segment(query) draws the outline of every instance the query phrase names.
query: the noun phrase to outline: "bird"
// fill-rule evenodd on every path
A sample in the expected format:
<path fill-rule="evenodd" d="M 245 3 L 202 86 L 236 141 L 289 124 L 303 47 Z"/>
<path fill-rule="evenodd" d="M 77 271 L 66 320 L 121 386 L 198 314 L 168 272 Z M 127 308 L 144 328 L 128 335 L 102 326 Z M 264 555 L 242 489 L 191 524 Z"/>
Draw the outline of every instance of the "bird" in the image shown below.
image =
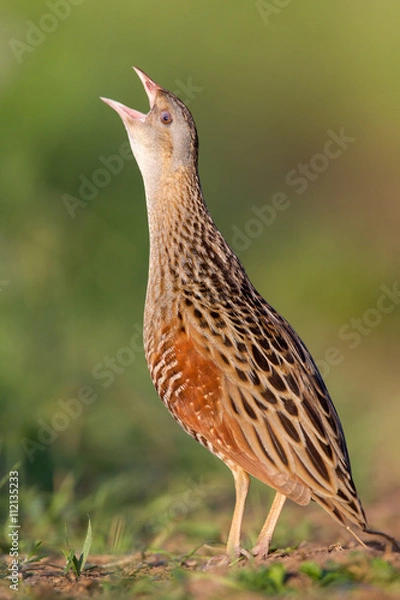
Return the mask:
<path fill-rule="evenodd" d="M 140 69 L 133 66 L 146 91 L 151 109 L 145 114 L 108 98 L 100 98 L 118 113 L 125 127 L 133 153 L 143 178 L 147 209 L 150 244 L 148 280 L 144 313 L 144 348 L 151 379 L 160 398 L 174 418 L 189 435 L 223 461 L 233 474 L 235 489 L 235 504 L 224 556 L 231 563 L 245 555 L 265 559 L 268 555 L 275 527 L 287 497 L 302 506 L 314 501 L 363 543 L 350 526 L 357 526 L 362 532 L 380 535 L 396 545 L 393 536 L 369 528 L 364 510 L 353 480 L 349 455 L 341 422 L 315 361 L 294 329 L 256 290 L 239 259 L 216 226 L 203 197 L 198 168 L 198 137 L 195 122 L 187 106 L 174 94 L 159 85 Z M 241 547 L 242 523 L 251 475 L 276 491 L 266 519 L 251 554 Z"/>

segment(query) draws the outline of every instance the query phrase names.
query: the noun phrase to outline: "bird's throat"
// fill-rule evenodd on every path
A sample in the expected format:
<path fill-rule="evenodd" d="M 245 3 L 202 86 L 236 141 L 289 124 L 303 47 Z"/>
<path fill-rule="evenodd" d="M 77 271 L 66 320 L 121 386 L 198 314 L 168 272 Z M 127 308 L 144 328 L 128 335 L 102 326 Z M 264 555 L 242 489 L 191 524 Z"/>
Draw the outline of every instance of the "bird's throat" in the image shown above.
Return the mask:
<path fill-rule="evenodd" d="M 149 277 L 147 302 L 151 294 L 151 305 L 158 307 L 161 297 L 165 305 L 174 295 L 174 290 L 180 289 L 191 278 L 188 272 L 188 268 L 196 270 L 196 264 L 199 259 L 200 251 L 202 245 L 203 227 L 205 223 L 209 223 L 209 228 L 215 228 L 204 201 L 197 172 L 181 167 L 164 179 L 156 195 L 146 196 L 150 238 Z"/>
<path fill-rule="evenodd" d="M 146 189 L 146 198 L 150 237 L 150 252 L 155 249 L 157 253 L 165 251 L 176 241 L 176 235 L 185 227 L 189 235 L 194 219 L 198 219 L 204 213 L 208 212 L 204 202 L 197 172 L 180 166 L 174 172 L 161 175 L 160 184 L 155 191 Z"/>

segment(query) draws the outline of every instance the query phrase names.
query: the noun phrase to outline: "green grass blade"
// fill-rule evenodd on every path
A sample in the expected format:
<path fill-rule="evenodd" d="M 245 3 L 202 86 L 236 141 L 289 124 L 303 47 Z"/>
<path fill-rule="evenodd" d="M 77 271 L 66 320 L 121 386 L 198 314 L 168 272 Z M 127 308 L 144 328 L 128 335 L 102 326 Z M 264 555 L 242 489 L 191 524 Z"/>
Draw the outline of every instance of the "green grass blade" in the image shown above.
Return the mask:
<path fill-rule="evenodd" d="M 92 542 L 92 531 L 90 518 L 88 515 L 88 525 L 85 539 L 84 544 L 82 550 L 82 556 L 81 569 L 82 571 L 84 567 L 88 557 Z"/>

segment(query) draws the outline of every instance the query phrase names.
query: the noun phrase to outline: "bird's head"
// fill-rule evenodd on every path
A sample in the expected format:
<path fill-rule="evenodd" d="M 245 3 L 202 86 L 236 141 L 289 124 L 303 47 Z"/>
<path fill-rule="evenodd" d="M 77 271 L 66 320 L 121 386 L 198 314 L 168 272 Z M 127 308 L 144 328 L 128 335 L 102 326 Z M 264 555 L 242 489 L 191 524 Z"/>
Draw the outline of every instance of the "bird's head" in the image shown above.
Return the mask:
<path fill-rule="evenodd" d="M 144 114 L 108 98 L 100 98 L 119 114 L 126 128 L 132 150 L 142 174 L 146 189 L 158 184 L 162 177 L 170 175 L 179 168 L 193 169 L 197 167 L 197 149 L 198 145 L 196 127 L 190 112 L 180 99 L 154 82 L 141 69 L 133 67 L 142 82 L 150 102 L 150 109 L 148 113 Z"/>

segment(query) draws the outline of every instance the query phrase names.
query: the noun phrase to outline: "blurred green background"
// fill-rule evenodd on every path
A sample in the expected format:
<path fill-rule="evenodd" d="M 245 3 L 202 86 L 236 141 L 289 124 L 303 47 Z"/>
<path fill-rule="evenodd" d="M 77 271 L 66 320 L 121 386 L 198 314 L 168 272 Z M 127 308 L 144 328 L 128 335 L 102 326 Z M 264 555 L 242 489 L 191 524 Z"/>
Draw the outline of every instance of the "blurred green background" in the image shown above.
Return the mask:
<path fill-rule="evenodd" d="M 98 99 L 105 95 L 146 112 L 149 103 L 131 65 L 137 65 L 187 103 L 196 120 L 200 139 L 200 170 L 205 196 L 216 223 L 238 253 L 257 288 L 295 327 L 318 362 L 343 421 L 359 491 L 368 504 L 398 486 L 400 471 L 400 392 L 398 383 L 400 306 L 395 284 L 399 277 L 399 95 L 399 2 L 243 2 L 215 3 L 71 0 L 3 2 L 1 9 L 0 98 L 1 114 L 0 187 L 0 353 L 1 467 L 4 474 L 19 461 L 25 539 L 44 537 L 49 544 L 63 541 L 65 522 L 77 532 L 90 512 L 95 527 L 95 549 L 125 551 L 167 539 L 193 510 L 192 527 L 202 527 L 198 538 L 219 539 L 220 529 L 228 529 L 233 501 L 231 475 L 223 465 L 181 431 L 155 396 L 141 349 L 142 316 L 147 276 L 148 234 L 142 179 L 134 161 L 126 157 L 126 135 L 119 118 Z M 249 505 L 260 527 L 271 493 L 258 484 Z M 328 140 L 342 131 L 353 140 L 334 146 L 336 158 L 321 156 Z M 277 193 L 285 198 L 285 210 L 262 209 L 272 220 L 263 224 L 253 209 L 273 205 Z M 302 183 L 293 184 L 302 165 L 311 165 Z M 4 492 L 1 510 L 8 510 Z"/>

